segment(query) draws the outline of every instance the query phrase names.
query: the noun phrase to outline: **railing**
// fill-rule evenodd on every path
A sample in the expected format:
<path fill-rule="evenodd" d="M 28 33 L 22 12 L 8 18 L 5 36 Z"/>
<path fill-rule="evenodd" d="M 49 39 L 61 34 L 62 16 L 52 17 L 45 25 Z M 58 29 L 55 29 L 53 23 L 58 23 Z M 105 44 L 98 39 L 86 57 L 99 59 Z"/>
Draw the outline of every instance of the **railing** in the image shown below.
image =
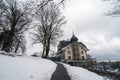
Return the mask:
<path fill-rule="evenodd" d="M 99 75 L 104 76 L 112 80 L 120 80 L 120 72 L 113 72 L 101 70 L 91 69 L 87 69 L 98 74 Z"/>
<path fill-rule="evenodd" d="M 79 60 L 66 60 L 69 62 L 81 62 L 92 61 L 97 61 L 93 59 L 81 59 Z"/>

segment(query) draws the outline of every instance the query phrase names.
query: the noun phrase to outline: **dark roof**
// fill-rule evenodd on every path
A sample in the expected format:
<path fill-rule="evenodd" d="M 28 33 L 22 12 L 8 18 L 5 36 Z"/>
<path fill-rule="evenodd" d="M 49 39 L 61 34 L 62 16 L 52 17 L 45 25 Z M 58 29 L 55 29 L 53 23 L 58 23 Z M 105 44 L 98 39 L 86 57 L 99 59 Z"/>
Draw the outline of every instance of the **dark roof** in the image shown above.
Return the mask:
<path fill-rule="evenodd" d="M 82 48 L 86 50 L 88 50 L 86 46 L 86 45 L 81 42 L 78 42 L 78 38 L 73 34 L 69 42 L 67 39 L 67 41 L 65 40 L 60 41 L 58 47 L 58 51 L 70 44 L 75 44 L 76 43 L 80 45 L 81 45 Z"/>
<path fill-rule="evenodd" d="M 58 46 L 58 50 L 59 50 L 66 46 L 71 42 L 64 40 L 62 42 L 61 40 Z"/>
<path fill-rule="evenodd" d="M 77 42 L 78 40 L 78 38 L 73 34 L 70 40 L 70 42 Z"/>

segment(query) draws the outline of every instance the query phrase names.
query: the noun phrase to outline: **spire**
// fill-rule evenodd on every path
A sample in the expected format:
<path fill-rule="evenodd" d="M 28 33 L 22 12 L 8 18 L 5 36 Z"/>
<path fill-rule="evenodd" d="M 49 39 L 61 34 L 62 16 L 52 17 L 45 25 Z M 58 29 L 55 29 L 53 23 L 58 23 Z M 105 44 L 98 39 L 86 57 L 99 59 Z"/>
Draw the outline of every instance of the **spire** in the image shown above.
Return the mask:
<path fill-rule="evenodd" d="M 71 36 L 70 42 L 77 42 L 78 40 L 78 39 L 74 34 L 73 32 L 72 38 Z"/>

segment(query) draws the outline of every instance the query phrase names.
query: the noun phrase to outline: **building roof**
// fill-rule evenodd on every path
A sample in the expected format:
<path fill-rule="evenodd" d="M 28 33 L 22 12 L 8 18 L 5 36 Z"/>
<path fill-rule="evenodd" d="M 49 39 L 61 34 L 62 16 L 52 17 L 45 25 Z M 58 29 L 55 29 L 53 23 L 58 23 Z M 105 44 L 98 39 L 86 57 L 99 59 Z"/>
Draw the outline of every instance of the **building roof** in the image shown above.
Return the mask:
<path fill-rule="evenodd" d="M 58 50 L 60 50 L 66 46 L 71 42 L 63 40 L 61 41 L 60 41 L 58 46 Z"/>
<path fill-rule="evenodd" d="M 77 42 L 78 40 L 78 38 L 73 34 L 70 40 L 70 42 Z"/>
<path fill-rule="evenodd" d="M 88 50 L 86 46 L 86 45 L 81 42 L 78 42 L 78 38 L 73 34 L 69 42 L 67 39 L 67 41 L 65 40 L 60 41 L 59 45 L 58 46 L 58 51 L 59 51 L 69 45 L 74 44 L 79 44 L 84 50 Z"/>

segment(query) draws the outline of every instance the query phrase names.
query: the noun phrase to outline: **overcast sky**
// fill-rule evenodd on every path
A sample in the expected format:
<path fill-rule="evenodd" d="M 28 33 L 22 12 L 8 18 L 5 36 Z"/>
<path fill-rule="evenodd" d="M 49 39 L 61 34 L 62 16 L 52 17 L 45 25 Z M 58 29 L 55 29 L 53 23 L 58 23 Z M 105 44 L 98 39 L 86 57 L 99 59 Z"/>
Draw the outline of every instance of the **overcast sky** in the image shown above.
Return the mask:
<path fill-rule="evenodd" d="M 64 31 L 64 35 L 61 39 L 61 40 L 65 39 L 64 40 L 70 39 L 72 35 L 72 30 L 77 37 L 78 37 L 79 41 L 83 42 L 83 43 L 91 50 L 87 52 L 93 57 L 98 59 L 99 60 L 120 60 L 120 17 L 116 17 L 106 16 L 105 17 L 104 12 L 106 12 L 111 9 L 111 5 L 110 2 L 102 2 L 102 0 L 69 0 L 66 4 L 64 11 L 63 11 L 67 21 L 67 23 L 63 29 Z M 30 43 L 30 41 L 28 45 L 27 43 L 28 50 L 27 51 L 28 53 L 39 52 L 40 48 L 39 44 L 32 47 Z"/>

